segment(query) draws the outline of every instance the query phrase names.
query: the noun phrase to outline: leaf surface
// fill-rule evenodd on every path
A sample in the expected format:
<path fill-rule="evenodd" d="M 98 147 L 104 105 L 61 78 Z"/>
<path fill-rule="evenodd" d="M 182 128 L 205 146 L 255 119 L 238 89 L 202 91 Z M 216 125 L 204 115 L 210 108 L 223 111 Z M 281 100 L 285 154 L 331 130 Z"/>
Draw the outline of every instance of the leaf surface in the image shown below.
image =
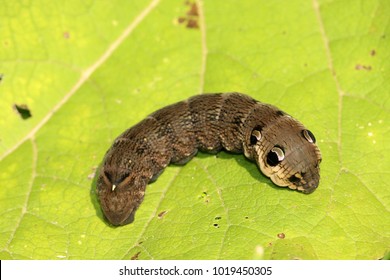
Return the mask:
<path fill-rule="evenodd" d="M 340 0 L 286 1 L 158 1 L 68 1 L 59 5 L 55 1 L 43 1 L 24 4 L 13 1 L 5 2 L 0 12 L 0 25 L 2 32 L 0 59 L 0 171 L 0 259 L 317 259 L 381 259 L 390 251 L 389 132 L 390 50 L 390 4 L 387 0 L 365 1 Z M 134 223 L 123 227 L 112 227 L 105 223 L 95 194 L 96 180 L 93 176 L 105 153 L 117 135 L 155 110 L 198 93 L 240 91 L 264 102 L 273 104 L 297 118 L 315 133 L 323 156 L 320 187 L 310 196 L 274 186 L 245 156 L 222 152 L 216 155 L 199 154 L 184 166 L 169 166 L 156 182 L 147 187 L 145 199 L 138 211 Z M 17 108 L 24 108 L 32 115 L 24 119 Z"/>

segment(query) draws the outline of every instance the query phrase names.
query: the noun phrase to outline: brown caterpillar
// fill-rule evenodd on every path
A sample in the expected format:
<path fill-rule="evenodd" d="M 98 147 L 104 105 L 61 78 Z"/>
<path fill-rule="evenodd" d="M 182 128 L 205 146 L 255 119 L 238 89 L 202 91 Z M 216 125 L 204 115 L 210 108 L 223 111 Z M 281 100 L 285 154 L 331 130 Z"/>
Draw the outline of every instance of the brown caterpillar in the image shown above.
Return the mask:
<path fill-rule="evenodd" d="M 257 101 L 248 96 L 237 93 L 226 93 L 224 94 L 210 94 L 198 95 L 158 110 L 119 136 L 105 155 L 97 182 L 97 192 L 104 215 L 112 225 L 124 225 L 132 222 L 137 209 L 143 200 L 146 186 L 157 178 L 168 164 L 185 164 L 199 151 L 215 153 L 223 149 L 235 153 L 244 153 L 247 158 L 256 162 L 261 171 L 277 185 L 309 193 L 313 192 L 319 184 L 319 167 L 321 156 L 314 135 L 299 122 L 274 106 Z"/>

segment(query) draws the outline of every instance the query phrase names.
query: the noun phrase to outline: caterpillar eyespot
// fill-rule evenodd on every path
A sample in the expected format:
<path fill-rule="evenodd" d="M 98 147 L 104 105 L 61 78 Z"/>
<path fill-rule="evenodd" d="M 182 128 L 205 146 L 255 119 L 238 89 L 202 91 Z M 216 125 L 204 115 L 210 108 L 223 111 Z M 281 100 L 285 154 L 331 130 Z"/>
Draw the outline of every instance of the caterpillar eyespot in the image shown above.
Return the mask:
<path fill-rule="evenodd" d="M 109 222 L 114 225 L 124 225 L 132 222 L 136 211 L 142 202 L 147 184 L 157 179 L 168 164 L 185 164 L 199 151 L 216 153 L 223 149 L 235 153 L 243 153 L 250 160 L 255 161 L 262 173 L 271 179 L 276 185 L 308 193 L 313 192 L 319 185 L 321 154 L 313 134 L 298 121 L 274 106 L 257 101 L 246 95 L 238 93 L 219 93 L 198 95 L 158 110 L 121 134 L 106 153 L 97 180 L 97 193 L 103 213 Z"/>
<path fill-rule="evenodd" d="M 284 160 L 285 156 L 283 149 L 277 146 L 273 147 L 267 156 L 267 164 L 271 166 L 275 166 L 283 160 Z"/>
<path fill-rule="evenodd" d="M 250 144 L 253 145 L 254 145 L 259 141 L 260 141 L 262 136 L 261 134 L 261 130 L 255 128 L 252 132 L 250 140 Z"/>
<path fill-rule="evenodd" d="M 307 139 L 306 140 L 310 142 L 311 143 L 316 143 L 316 139 L 312 132 L 310 131 L 305 129 L 305 130 L 302 131 L 303 136 Z"/>

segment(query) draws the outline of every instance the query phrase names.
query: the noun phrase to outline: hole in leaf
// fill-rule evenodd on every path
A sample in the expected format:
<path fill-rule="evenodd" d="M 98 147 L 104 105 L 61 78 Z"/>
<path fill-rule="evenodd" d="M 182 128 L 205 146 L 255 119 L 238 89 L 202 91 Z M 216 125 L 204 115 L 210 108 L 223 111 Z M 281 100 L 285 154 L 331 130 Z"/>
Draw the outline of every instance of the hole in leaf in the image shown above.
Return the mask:
<path fill-rule="evenodd" d="M 27 105 L 23 104 L 19 105 L 18 104 L 14 104 L 13 107 L 16 112 L 20 115 L 23 120 L 24 118 L 24 120 L 29 118 L 32 117 L 31 111 L 30 110 Z"/>

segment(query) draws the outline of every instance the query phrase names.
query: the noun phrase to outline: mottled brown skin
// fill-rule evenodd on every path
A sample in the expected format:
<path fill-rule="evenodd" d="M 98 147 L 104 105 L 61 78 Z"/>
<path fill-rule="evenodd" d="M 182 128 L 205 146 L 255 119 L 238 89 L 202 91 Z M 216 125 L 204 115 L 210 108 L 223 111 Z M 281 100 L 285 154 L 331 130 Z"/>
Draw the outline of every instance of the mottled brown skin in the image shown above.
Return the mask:
<path fill-rule="evenodd" d="M 246 95 L 234 93 L 208 94 L 194 96 L 189 99 L 163 108 L 155 112 L 119 136 L 107 152 L 97 182 L 97 191 L 103 213 L 110 223 L 114 225 L 122 225 L 130 223 L 134 220 L 134 214 L 143 200 L 146 186 L 157 178 L 168 164 L 184 164 L 194 156 L 198 150 L 213 153 L 217 152 L 223 149 L 236 153 L 244 153 L 247 158 L 256 162 L 262 172 L 272 180 L 276 185 L 310 193 L 316 189 L 319 183 L 319 164 L 321 160 L 321 154 L 315 142 L 314 136 L 299 122 L 273 106 L 259 102 Z"/>

